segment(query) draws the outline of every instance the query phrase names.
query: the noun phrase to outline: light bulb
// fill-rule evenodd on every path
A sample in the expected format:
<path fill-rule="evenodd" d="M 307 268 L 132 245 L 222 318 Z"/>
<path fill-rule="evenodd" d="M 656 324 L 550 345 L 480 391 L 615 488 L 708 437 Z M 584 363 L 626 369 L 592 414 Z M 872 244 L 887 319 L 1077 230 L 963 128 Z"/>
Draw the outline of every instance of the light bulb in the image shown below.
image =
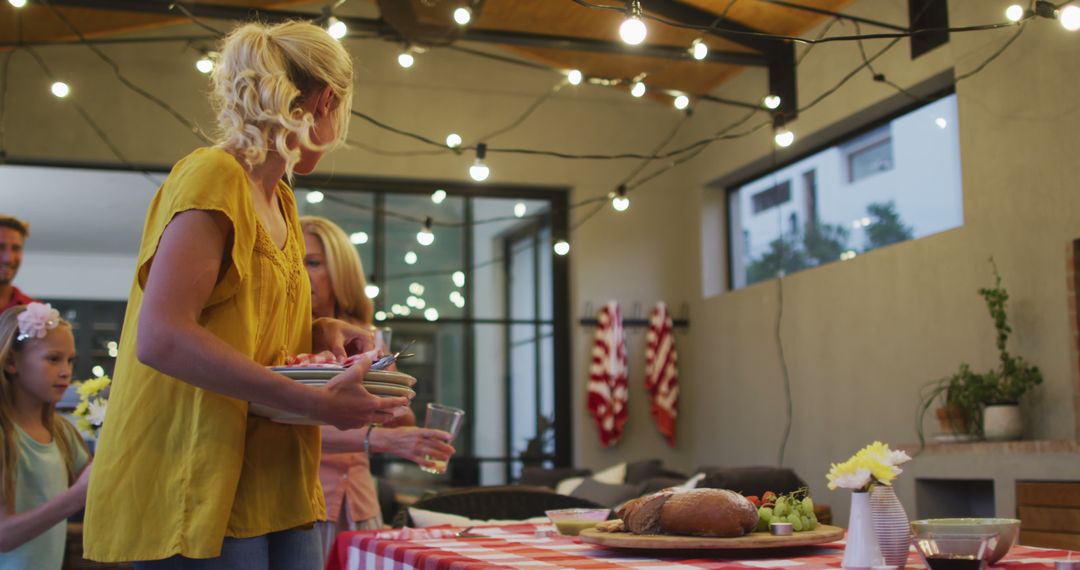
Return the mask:
<path fill-rule="evenodd" d="M 429 307 L 424 312 L 424 316 L 426 320 L 431 321 L 437 321 L 439 317 L 439 312 L 433 307 Z"/>
<path fill-rule="evenodd" d="M 1021 5 L 1017 4 L 1013 4 L 1008 7 L 1005 12 L 1005 16 L 1009 21 L 1016 22 L 1020 21 L 1024 15 L 1024 9 Z"/>
<path fill-rule="evenodd" d="M 418 257 L 416 253 L 412 251 L 408 251 L 404 256 L 405 263 L 409 265 L 413 265 L 417 263 Z"/>
<path fill-rule="evenodd" d="M 347 35 L 348 31 L 347 25 L 335 17 L 330 17 L 327 21 L 327 32 L 332 37 L 339 40 L 343 38 Z"/>
<path fill-rule="evenodd" d="M 795 141 L 795 134 L 786 128 L 781 127 L 776 132 L 774 138 L 776 145 L 783 148 L 789 147 Z"/>
<path fill-rule="evenodd" d="M 318 190 L 308 192 L 305 197 L 307 202 L 311 204 L 318 204 L 324 200 L 324 194 Z"/>
<path fill-rule="evenodd" d="M 94 376 L 99 378 L 105 375 L 105 371 L 103 367 L 99 365 L 95 365 L 92 369 L 92 373 Z"/>
<path fill-rule="evenodd" d="M 450 133 L 446 138 L 446 146 L 450 148 L 455 148 L 459 146 L 462 142 L 462 137 L 455 133 Z"/>
<path fill-rule="evenodd" d="M 409 291 L 415 295 L 421 295 L 424 293 L 425 287 L 421 284 L 417 282 L 412 282 L 409 286 Z"/>
<path fill-rule="evenodd" d="M 778 109 L 782 101 L 780 97 L 773 94 L 769 94 L 762 99 L 762 103 L 765 108 L 770 109 Z"/>
<path fill-rule="evenodd" d="M 198 71 L 204 74 L 208 74 L 212 71 L 214 67 L 214 63 L 212 59 L 208 56 L 204 55 L 196 62 L 195 66 Z"/>
<path fill-rule="evenodd" d="M 361 245 L 366 243 L 369 241 L 369 237 L 367 233 L 362 231 L 352 233 L 349 235 L 351 243 L 357 245 Z"/>
<path fill-rule="evenodd" d="M 460 287 L 464 287 L 466 281 L 466 277 L 463 271 L 455 271 L 452 275 L 452 280 L 455 286 Z"/>
<path fill-rule="evenodd" d="M 416 235 L 417 242 L 424 246 L 429 246 L 436 240 L 432 230 L 432 218 L 428 217 L 425 221 L 420 231 Z"/>
<path fill-rule="evenodd" d="M 59 98 L 63 98 L 69 95 L 70 91 L 70 87 L 66 83 L 59 81 L 52 83 L 50 89 L 53 95 Z"/>
<path fill-rule="evenodd" d="M 687 108 L 689 104 L 689 98 L 685 95 L 677 95 L 673 101 L 673 104 L 676 109 L 683 110 Z"/>
<path fill-rule="evenodd" d="M 387 317 L 387 313 L 383 311 L 379 311 L 375 312 L 374 317 L 376 321 L 385 321 Z"/>
<path fill-rule="evenodd" d="M 617 190 L 612 196 L 612 205 L 615 210 L 619 212 L 626 211 L 630 205 L 630 201 L 626 194 L 627 190 L 625 185 L 620 185 Z"/>
<path fill-rule="evenodd" d="M 453 304 L 459 308 L 464 308 L 465 304 L 466 304 L 465 299 L 463 296 L 459 296 L 458 300 L 453 301 Z"/>
<path fill-rule="evenodd" d="M 636 81 L 632 86 L 630 92 L 632 96 L 640 98 L 644 95 L 646 91 L 646 87 L 644 83 L 640 81 Z"/>
<path fill-rule="evenodd" d="M 406 52 L 401 52 L 403 53 L 399 54 L 397 60 L 399 65 L 403 68 L 408 69 L 414 64 L 415 60 L 414 56 L 410 53 Z"/>
<path fill-rule="evenodd" d="M 452 291 L 449 295 L 449 299 L 452 303 L 456 303 L 459 298 L 463 298 L 460 292 L 455 290 L 456 291 Z"/>
<path fill-rule="evenodd" d="M 697 39 L 692 42 L 691 51 L 692 57 L 696 60 L 704 60 L 708 56 L 709 48 L 701 39 Z"/>
<path fill-rule="evenodd" d="M 403 316 L 407 316 L 411 314 L 411 310 L 409 307 L 405 306 L 401 306 L 401 309 L 400 314 Z"/>
<path fill-rule="evenodd" d="M 1071 4 L 1061 9 L 1059 15 L 1059 20 L 1062 26 L 1068 31 L 1073 32 L 1080 30 L 1080 7 Z"/>
<path fill-rule="evenodd" d="M 27 2 L 26 0 L 8 0 L 9 4 L 16 8 L 21 8 L 25 6 Z"/>
<path fill-rule="evenodd" d="M 476 181 L 481 182 L 487 179 L 490 174 L 490 168 L 483 162 L 486 155 L 486 143 L 478 143 L 476 151 L 476 158 L 473 165 L 469 169 L 470 176 Z"/>
<path fill-rule="evenodd" d="M 406 300 L 406 304 L 410 307 L 419 308 L 418 303 L 419 299 L 413 295 L 409 295 Z"/>
<path fill-rule="evenodd" d="M 944 129 L 947 128 L 948 124 L 947 120 L 943 117 L 939 117 L 935 119 L 935 123 L 940 129 Z"/>
<path fill-rule="evenodd" d="M 622 40 L 629 45 L 639 45 L 645 40 L 647 33 L 647 28 L 640 18 L 635 15 L 626 18 L 620 26 L 619 33 Z"/>
<path fill-rule="evenodd" d="M 463 26 L 468 24 L 472 18 L 472 13 L 470 9 L 466 7 L 460 7 L 455 9 L 453 13 L 453 18 L 456 23 Z"/>
<path fill-rule="evenodd" d="M 378 285 L 374 284 L 367 284 L 365 287 L 365 293 L 369 299 L 373 299 L 377 297 L 380 293 L 380 289 Z"/>
<path fill-rule="evenodd" d="M 477 159 L 469 169 L 470 176 L 476 181 L 481 182 L 487 179 L 490 174 L 490 168 L 484 164 L 481 159 Z"/>
<path fill-rule="evenodd" d="M 527 205 L 523 202 L 519 202 L 515 204 L 513 211 L 515 217 L 520 218 L 524 216 L 527 211 Z"/>
<path fill-rule="evenodd" d="M 553 248 L 554 252 L 558 255 L 563 256 L 567 255 L 570 249 L 570 244 L 565 240 L 559 240 L 554 244 Z"/>
<path fill-rule="evenodd" d="M 431 198 L 432 202 L 436 204 L 440 204 L 446 199 L 447 195 L 446 191 L 442 189 L 438 189 L 432 193 Z"/>
<path fill-rule="evenodd" d="M 568 72 L 567 77 L 568 82 L 572 85 L 579 85 L 583 79 L 583 75 L 581 71 L 576 69 L 573 69 Z"/>
<path fill-rule="evenodd" d="M 421 298 L 417 298 L 415 302 L 415 308 L 418 309 L 424 309 L 426 306 L 426 302 L 425 300 Z"/>

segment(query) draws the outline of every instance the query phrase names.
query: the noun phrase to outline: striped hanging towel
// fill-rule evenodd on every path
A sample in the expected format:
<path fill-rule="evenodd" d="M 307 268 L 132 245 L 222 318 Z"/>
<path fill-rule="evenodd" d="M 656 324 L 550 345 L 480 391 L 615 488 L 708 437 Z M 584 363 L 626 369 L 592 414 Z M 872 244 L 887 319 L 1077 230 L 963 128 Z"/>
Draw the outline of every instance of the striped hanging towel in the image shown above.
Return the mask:
<path fill-rule="evenodd" d="M 598 321 L 593 350 L 588 387 L 587 407 L 597 426 L 602 447 L 608 447 L 618 442 L 621 437 L 628 413 L 627 406 L 628 389 L 625 339 L 622 320 L 617 302 L 611 301 L 602 308 L 597 317 Z"/>
<path fill-rule="evenodd" d="M 650 317 L 647 338 L 645 385 L 651 395 L 651 412 L 659 430 L 671 446 L 675 447 L 676 421 L 679 395 L 677 362 L 678 357 L 674 342 L 673 325 L 665 303 L 659 302 Z"/>

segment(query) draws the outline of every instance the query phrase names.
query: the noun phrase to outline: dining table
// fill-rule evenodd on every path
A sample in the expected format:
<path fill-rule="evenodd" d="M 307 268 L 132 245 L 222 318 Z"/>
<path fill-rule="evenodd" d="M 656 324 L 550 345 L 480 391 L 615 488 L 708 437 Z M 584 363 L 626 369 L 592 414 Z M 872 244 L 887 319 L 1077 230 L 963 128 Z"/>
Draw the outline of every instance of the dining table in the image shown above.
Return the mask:
<path fill-rule="evenodd" d="M 469 528 L 447 527 L 410 528 L 375 531 L 344 532 L 337 536 L 325 570 L 437 570 L 550 569 L 560 568 L 602 570 L 613 569 L 732 570 L 784 568 L 811 570 L 842 568 L 843 540 L 813 546 L 767 550 L 696 550 L 666 551 L 605 548 L 585 542 L 581 538 L 558 535 L 550 524 L 504 524 Z M 1013 547 L 1005 558 L 991 568 L 1014 570 L 1054 569 L 1057 560 L 1080 560 L 1080 552 L 1017 545 Z M 911 551 L 906 568 L 925 568 L 917 553 Z"/>

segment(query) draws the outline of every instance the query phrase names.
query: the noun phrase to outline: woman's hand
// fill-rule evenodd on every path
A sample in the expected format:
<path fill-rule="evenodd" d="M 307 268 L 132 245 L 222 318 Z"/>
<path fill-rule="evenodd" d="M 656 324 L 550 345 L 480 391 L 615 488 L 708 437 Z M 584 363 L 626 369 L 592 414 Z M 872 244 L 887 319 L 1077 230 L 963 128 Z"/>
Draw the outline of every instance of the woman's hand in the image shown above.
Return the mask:
<path fill-rule="evenodd" d="M 443 461 L 447 460 L 457 451 L 450 444 L 451 436 L 448 432 L 433 429 L 413 427 L 401 427 L 397 428 L 376 428 L 371 435 L 371 443 L 373 451 L 387 452 L 412 461 L 423 467 L 435 468 L 436 464 L 428 460 L 428 456 Z"/>
<path fill-rule="evenodd" d="M 383 398 L 372 395 L 363 387 L 362 382 L 372 363 L 371 358 L 366 355 L 359 359 L 357 363 L 333 378 L 320 392 L 322 396 L 319 408 L 313 415 L 316 419 L 343 430 L 360 427 L 368 424 L 392 421 L 408 411 L 408 399 L 403 397 L 393 397 Z"/>
<path fill-rule="evenodd" d="M 336 357 L 343 359 L 350 355 L 371 351 L 374 347 L 374 336 L 372 330 L 368 327 L 354 325 L 341 320 L 323 317 L 316 319 L 312 322 L 312 354 L 328 350 Z"/>

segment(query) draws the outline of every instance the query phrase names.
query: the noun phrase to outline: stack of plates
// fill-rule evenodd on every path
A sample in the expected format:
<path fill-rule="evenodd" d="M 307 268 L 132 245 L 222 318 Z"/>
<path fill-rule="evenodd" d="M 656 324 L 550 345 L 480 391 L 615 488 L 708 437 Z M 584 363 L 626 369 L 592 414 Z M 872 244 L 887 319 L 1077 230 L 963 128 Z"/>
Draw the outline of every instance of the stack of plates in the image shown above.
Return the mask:
<path fill-rule="evenodd" d="M 369 371 L 364 378 L 364 386 L 371 394 L 381 397 L 414 397 L 415 393 L 411 388 L 416 382 L 415 378 L 403 373 L 391 371 Z M 325 386 L 334 376 L 343 372 L 344 368 L 298 367 L 273 367 L 272 370 L 306 385 L 317 387 Z M 307 417 L 260 404 L 251 403 L 249 409 L 252 414 L 258 415 L 279 423 L 310 425 L 320 425 L 318 421 Z"/>

